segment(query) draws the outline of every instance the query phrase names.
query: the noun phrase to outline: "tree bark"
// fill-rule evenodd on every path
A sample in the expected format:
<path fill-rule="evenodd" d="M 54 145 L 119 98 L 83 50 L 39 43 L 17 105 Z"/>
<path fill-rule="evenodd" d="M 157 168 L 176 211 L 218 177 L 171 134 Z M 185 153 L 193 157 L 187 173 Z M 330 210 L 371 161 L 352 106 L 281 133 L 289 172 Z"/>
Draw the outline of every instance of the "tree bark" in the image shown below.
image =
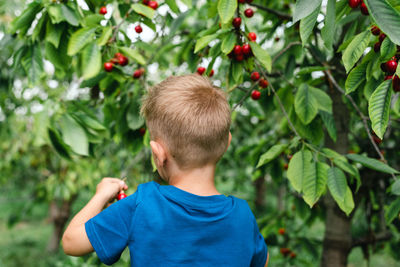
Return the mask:
<path fill-rule="evenodd" d="M 351 249 L 352 241 L 350 229 L 351 227 L 351 217 L 347 217 L 340 209 L 330 194 L 328 193 L 324 198 L 324 203 L 326 208 L 325 231 L 321 264 L 321 267 L 347 267 L 347 259 Z M 342 154 L 346 154 L 349 148 L 349 142 L 348 137 L 349 131 L 348 127 L 349 121 L 349 114 L 346 106 L 342 100 L 342 95 L 336 90 L 331 89 L 329 93 L 333 102 L 333 114 L 337 131 L 337 141 L 333 142 L 330 138 L 326 138 L 326 146 Z"/>
<path fill-rule="evenodd" d="M 49 212 L 49 218 L 53 225 L 54 226 L 52 235 L 48 243 L 47 250 L 49 252 L 56 252 L 59 250 L 61 238 L 62 238 L 64 228 L 70 216 L 71 212 L 71 207 L 76 198 L 76 194 L 68 200 L 62 200 L 60 205 L 55 199 L 50 203 Z"/>

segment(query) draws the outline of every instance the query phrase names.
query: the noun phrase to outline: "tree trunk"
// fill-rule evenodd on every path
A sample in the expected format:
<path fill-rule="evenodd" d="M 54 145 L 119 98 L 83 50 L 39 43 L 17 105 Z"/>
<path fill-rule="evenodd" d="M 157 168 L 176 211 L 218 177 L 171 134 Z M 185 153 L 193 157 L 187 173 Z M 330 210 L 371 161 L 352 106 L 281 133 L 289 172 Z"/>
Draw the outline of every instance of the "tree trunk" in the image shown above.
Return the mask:
<path fill-rule="evenodd" d="M 54 227 L 52 235 L 48 243 L 47 250 L 49 252 L 57 252 L 60 246 L 60 242 L 63 234 L 64 228 L 70 216 L 71 212 L 71 207 L 76 198 L 76 194 L 68 200 L 62 200 L 60 205 L 55 199 L 50 203 L 49 212 L 49 218 L 52 223 Z"/>
<path fill-rule="evenodd" d="M 347 259 L 351 249 L 351 242 L 352 242 L 350 230 L 351 226 L 351 217 L 347 217 L 340 209 L 329 193 L 324 198 L 324 203 L 326 208 L 325 231 L 322 256 L 321 267 L 347 267 Z M 329 93 L 333 102 L 333 112 L 337 133 L 337 141 L 333 142 L 330 138 L 326 138 L 326 146 L 342 154 L 346 154 L 349 148 L 349 142 L 348 137 L 349 131 L 348 127 L 349 121 L 349 113 L 346 106 L 342 100 L 342 95 L 336 90 L 331 89 Z"/>

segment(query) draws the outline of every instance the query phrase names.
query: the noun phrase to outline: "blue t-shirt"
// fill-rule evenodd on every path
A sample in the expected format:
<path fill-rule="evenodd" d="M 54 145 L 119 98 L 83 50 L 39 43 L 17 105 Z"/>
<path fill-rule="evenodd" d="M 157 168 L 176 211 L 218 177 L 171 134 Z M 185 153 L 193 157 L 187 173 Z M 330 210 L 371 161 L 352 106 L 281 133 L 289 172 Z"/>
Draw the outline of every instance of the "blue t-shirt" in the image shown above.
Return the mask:
<path fill-rule="evenodd" d="M 137 267 L 166 266 L 226 266 L 233 267 L 264 266 L 267 258 L 267 247 L 262 236 L 259 231 L 255 218 L 246 202 L 233 196 L 216 195 L 210 196 L 200 196 L 192 194 L 172 186 L 161 186 L 153 181 L 139 186 L 134 194 L 111 205 L 99 214 L 88 221 L 85 225 L 87 235 L 100 260 L 105 264 L 110 265 L 117 261 L 124 249 L 128 246 L 130 251 L 131 265 Z"/>

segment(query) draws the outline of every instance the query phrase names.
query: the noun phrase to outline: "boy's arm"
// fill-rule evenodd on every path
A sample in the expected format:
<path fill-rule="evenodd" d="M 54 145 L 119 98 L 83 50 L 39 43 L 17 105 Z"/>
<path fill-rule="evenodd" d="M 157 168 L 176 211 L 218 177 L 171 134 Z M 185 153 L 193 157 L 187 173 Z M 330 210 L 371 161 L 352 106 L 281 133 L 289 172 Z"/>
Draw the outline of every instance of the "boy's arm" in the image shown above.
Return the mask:
<path fill-rule="evenodd" d="M 86 205 L 71 221 L 64 233 L 62 240 L 63 249 L 66 254 L 74 256 L 81 256 L 93 251 L 93 248 L 86 233 L 85 227 L 85 223 L 102 211 L 103 207 L 118 194 L 121 190 L 125 190 L 128 188 L 122 180 L 115 178 L 103 178 L 101 182 L 97 186 L 96 193 Z"/>

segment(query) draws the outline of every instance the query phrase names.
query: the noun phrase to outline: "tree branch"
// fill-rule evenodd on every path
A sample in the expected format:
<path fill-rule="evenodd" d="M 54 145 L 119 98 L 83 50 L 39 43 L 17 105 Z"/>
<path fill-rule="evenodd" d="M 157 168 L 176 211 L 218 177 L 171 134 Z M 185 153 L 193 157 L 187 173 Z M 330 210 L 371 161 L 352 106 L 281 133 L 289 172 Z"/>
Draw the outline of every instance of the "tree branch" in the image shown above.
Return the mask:
<path fill-rule="evenodd" d="M 373 233 L 370 235 L 365 236 L 361 238 L 355 239 L 352 242 L 352 248 L 359 246 L 367 245 L 372 244 L 378 242 L 390 240 L 392 237 L 393 236 L 391 232 L 387 231 L 383 232 L 382 232 L 375 234 Z"/>
<path fill-rule="evenodd" d="M 272 64 L 284 53 L 288 50 L 293 46 L 297 45 L 301 45 L 301 42 L 296 41 L 296 42 L 289 43 L 285 48 L 283 48 L 277 55 L 276 54 L 272 60 Z"/>

